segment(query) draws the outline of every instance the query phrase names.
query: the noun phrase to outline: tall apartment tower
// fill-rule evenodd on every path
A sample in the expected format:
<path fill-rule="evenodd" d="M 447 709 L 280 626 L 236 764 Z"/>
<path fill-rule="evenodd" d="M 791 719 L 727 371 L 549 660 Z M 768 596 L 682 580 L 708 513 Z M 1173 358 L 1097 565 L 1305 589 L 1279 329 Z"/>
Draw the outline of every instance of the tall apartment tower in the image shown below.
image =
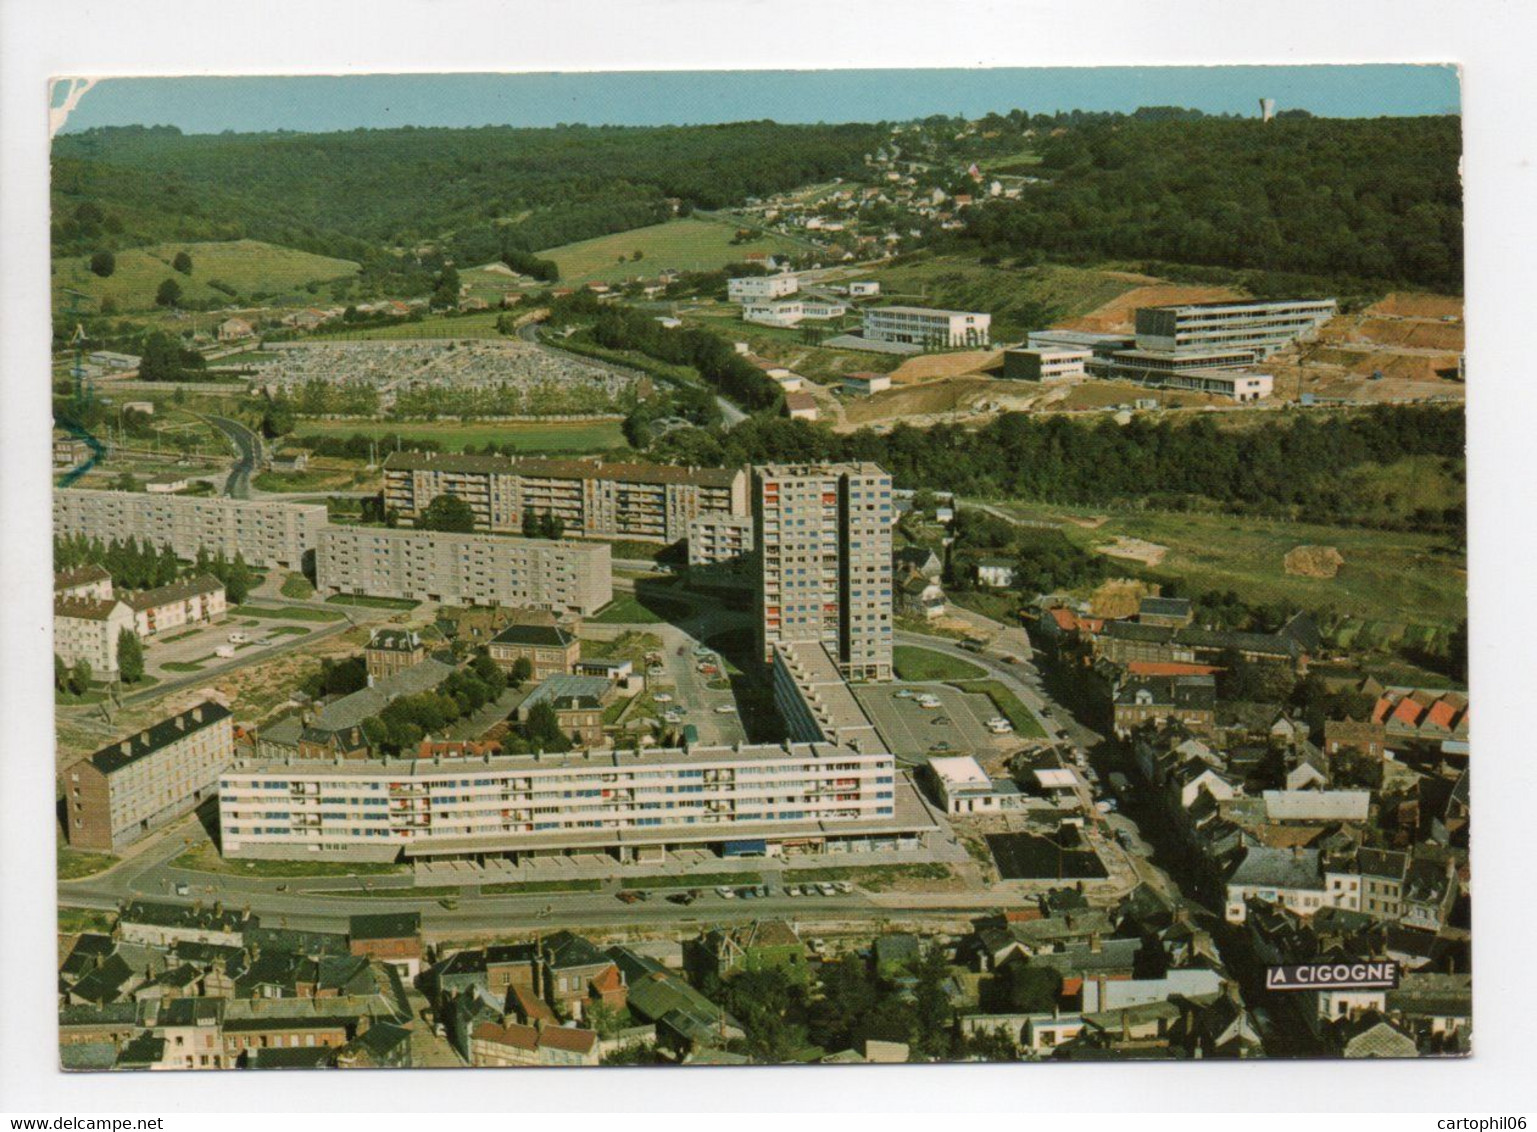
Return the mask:
<path fill-rule="evenodd" d="M 872 463 L 829 465 L 767 465 L 753 468 L 752 496 L 755 552 L 758 647 L 766 663 L 772 663 L 774 646 L 780 642 L 817 641 L 824 645 L 846 678 L 884 680 L 892 676 L 892 488 L 890 475 Z"/>

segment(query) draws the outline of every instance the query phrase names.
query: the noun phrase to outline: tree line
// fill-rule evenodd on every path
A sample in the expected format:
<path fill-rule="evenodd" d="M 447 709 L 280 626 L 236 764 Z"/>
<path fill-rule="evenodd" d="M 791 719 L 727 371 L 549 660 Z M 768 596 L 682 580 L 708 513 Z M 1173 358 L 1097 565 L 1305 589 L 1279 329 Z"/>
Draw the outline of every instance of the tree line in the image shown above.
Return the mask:
<path fill-rule="evenodd" d="M 965 212 L 964 242 L 993 254 L 1045 255 L 1083 262 L 1133 258 L 1297 273 L 1343 281 L 1403 283 L 1459 293 L 1462 288 L 1463 228 L 1460 118 L 1455 116 L 1365 119 L 1189 120 L 1169 116 L 1094 121 L 1039 142 L 1041 183 L 1027 185 L 1019 199 L 984 203 Z"/>
<path fill-rule="evenodd" d="M 734 466 L 748 463 L 871 460 L 892 473 L 896 484 L 991 498 L 1019 498 L 1066 504 L 1100 504 L 1133 499 L 1153 508 L 1176 509 L 1213 503 L 1225 509 L 1327 522 L 1349 521 L 1349 500 L 1339 495 L 1337 481 L 1343 471 L 1367 463 L 1387 464 L 1413 454 L 1461 458 L 1465 451 L 1465 422 L 1461 410 L 1438 406 L 1386 405 L 1349 413 L 1277 415 L 1255 429 L 1222 427 L 1208 414 L 1185 419 L 1135 417 L 1123 426 L 1103 416 L 1091 425 L 1058 415 L 1004 414 L 976 430 L 945 423 L 921 429 L 900 423 L 884 434 L 867 429 L 840 435 L 802 421 L 754 417 L 728 430 L 673 430 L 653 444 L 652 455 L 667 462 L 703 466 Z"/>
<path fill-rule="evenodd" d="M 874 125 L 785 125 L 760 121 L 708 126 L 437 129 L 408 128 L 315 134 L 269 133 L 186 135 L 173 128 L 114 127 L 61 135 L 52 148 L 56 255 L 79 254 L 166 241 L 257 239 L 362 262 L 371 251 L 408 248 L 451 232 L 449 247 L 461 263 L 486 262 L 511 251 L 531 251 L 656 222 L 693 207 L 718 208 L 808 183 L 856 174 L 881 137 Z"/>

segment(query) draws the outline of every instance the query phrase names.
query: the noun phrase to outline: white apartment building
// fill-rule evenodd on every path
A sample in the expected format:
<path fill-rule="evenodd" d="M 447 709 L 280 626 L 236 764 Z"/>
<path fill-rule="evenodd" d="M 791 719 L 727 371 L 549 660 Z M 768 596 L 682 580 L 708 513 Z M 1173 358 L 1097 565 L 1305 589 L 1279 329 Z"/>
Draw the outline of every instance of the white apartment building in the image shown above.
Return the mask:
<path fill-rule="evenodd" d="M 845 679 L 891 679 L 893 594 L 890 528 L 894 517 L 890 475 L 872 463 L 831 465 L 767 465 L 753 468 L 754 557 L 758 570 L 756 623 L 760 656 L 771 665 L 776 644 L 803 641 L 821 642 L 836 659 Z"/>
<path fill-rule="evenodd" d="M 225 614 L 227 606 L 224 584 L 211 575 L 202 574 L 149 590 L 125 595 L 124 599 L 134 612 L 136 633 L 142 637 L 148 637 L 191 624 L 213 621 Z"/>
<path fill-rule="evenodd" d="M 113 853 L 184 813 L 211 794 L 234 753 L 232 717 L 228 709 L 209 700 L 111 744 L 68 767 L 62 775 L 69 844 Z"/>
<path fill-rule="evenodd" d="M 781 298 L 796 293 L 799 288 L 798 277 L 792 272 L 759 276 L 753 276 L 729 279 L 727 284 L 728 298 L 730 302 L 743 303 Z"/>
<path fill-rule="evenodd" d="M 905 306 L 869 308 L 864 313 L 863 337 L 870 340 L 915 345 L 930 349 L 943 349 L 965 347 L 984 347 L 989 344 L 991 315 L 986 313 L 944 310 Z"/>
<path fill-rule="evenodd" d="M 746 559 L 753 548 L 753 522 L 750 515 L 734 515 L 715 513 L 697 517 L 690 522 L 687 548 L 689 566 L 708 566 L 738 563 Z"/>
<path fill-rule="evenodd" d="M 193 560 L 201 549 L 233 559 L 238 552 L 252 567 L 300 568 L 304 554 L 315 548 L 328 517 L 325 504 L 304 504 L 67 488 L 53 492 L 54 535 L 81 535 L 106 541 L 135 539 L 161 546 L 169 544 L 179 557 Z"/>
<path fill-rule="evenodd" d="M 689 523 L 700 514 L 748 514 L 747 476 L 743 469 L 687 468 L 668 465 L 407 452 L 388 455 L 384 465 L 384 504 L 410 526 L 437 496 L 451 493 L 469 504 L 479 530 L 520 533 L 526 511 L 560 518 L 566 537 L 618 538 L 671 543 L 687 537 Z"/>
<path fill-rule="evenodd" d="M 114 596 L 112 580 L 109 571 L 98 565 L 91 564 L 67 571 L 55 572 L 54 597 L 108 599 Z"/>
<path fill-rule="evenodd" d="M 323 529 L 316 557 L 316 586 L 322 592 L 438 601 L 451 604 L 521 606 L 589 614 L 612 601 L 611 553 L 608 544 L 396 529 L 329 526 Z"/>
<path fill-rule="evenodd" d="M 778 327 L 794 327 L 806 318 L 805 305 L 803 301 L 797 298 L 781 298 L 779 299 L 757 299 L 745 301 L 742 306 L 742 317 L 744 321 L 752 324 Z"/>
<path fill-rule="evenodd" d="M 1261 361 L 1294 342 L 1314 337 L 1320 327 L 1339 312 L 1335 298 L 1318 299 L 1223 301 L 1137 309 L 1134 319 L 1138 349 L 1183 355 L 1208 353 L 1218 349 L 1253 349 Z"/>
<path fill-rule="evenodd" d="M 889 752 L 865 752 L 829 744 L 770 745 L 434 759 L 354 760 L 332 763 L 241 757 L 222 774 L 219 785 L 221 844 L 228 857 L 318 860 L 475 859 L 605 853 L 620 861 L 660 861 L 670 849 L 709 848 L 726 856 L 912 848 L 934 825 Z"/>
<path fill-rule="evenodd" d="M 83 659 L 89 664 L 94 678 L 114 679 L 118 672 L 118 638 L 123 629 L 135 632 L 135 613 L 127 603 L 117 598 L 58 597 L 54 604 L 53 652 L 67 665 L 72 665 Z"/>
<path fill-rule="evenodd" d="M 1043 382 L 1079 380 L 1087 376 L 1086 366 L 1092 356 L 1091 351 L 1080 349 L 1050 349 L 1033 347 L 1006 350 L 1004 354 L 1003 378 Z"/>

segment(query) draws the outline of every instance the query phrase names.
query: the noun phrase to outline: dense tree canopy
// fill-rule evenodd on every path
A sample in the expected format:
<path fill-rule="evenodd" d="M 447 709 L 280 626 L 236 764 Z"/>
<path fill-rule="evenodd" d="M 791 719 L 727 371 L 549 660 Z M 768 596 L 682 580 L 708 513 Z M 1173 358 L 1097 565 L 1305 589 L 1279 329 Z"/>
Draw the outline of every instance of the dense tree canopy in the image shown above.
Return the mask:
<path fill-rule="evenodd" d="M 801 421 L 753 418 L 729 430 L 675 430 L 653 445 L 654 454 L 673 463 L 711 466 L 830 460 L 873 460 L 892 473 L 898 486 L 921 486 L 979 497 L 1030 499 L 1061 503 L 1099 503 L 1133 498 L 1170 509 L 1210 501 L 1230 509 L 1281 514 L 1290 511 L 1317 522 L 1338 519 L 1350 502 L 1338 479 L 1341 471 L 1368 462 L 1385 464 L 1416 454 L 1461 458 L 1466 444 L 1463 412 L 1438 406 L 1380 406 L 1356 413 L 1271 417 L 1263 428 L 1227 428 L 1205 415 L 1185 420 L 1134 418 L 1124 426 L 1107 419 L 1089 425 L 1058 415 L 1005 413 L 977 430 L 947 423 L 920 430 L 901 423 L 884 434 L 866 429 L 843 436 Z M 1446 524 L 1460 527 L 1460 509 Z"/>
<path fill-rule="evenodd" d="M 1089 123 L 1042 143 L 1041 184 L 1030 185 L 1018 200 L 989 203 L 966 212 L 968 238 L 985 249 L 1015 254 L 1039 251 L 1072 259 L 1138 258 L 1298 273 L 1327 278 L 1401 282 L 1456 292 L 1462 288 L 1461 122 L 1457 116 L 1382 119 L 1182 120 L 1169 116 Z"/>
<path fill-rule="evenodd" d="M 253 238 L 360 261 L 384 248 L 407 247 L 451 233 L 446 252 L 460 264 L 491 262 L 510 251 L 531 251 L 664 220 L 675 214 L 670 199 L 711 209 L 859 170 L 881 135 L 873 125 L 781 125 L 766 121 L 691 127 L 595 127 L 359 130 L 327 134 L 268 133 L 184 135 L 174 128 L 107 128 L 59 136 L 54 145 L 55 243 L 58 254 L 85 254 L 116 226 L 122 233 L 111 246 L 122 247 L 173 240 Z M 516 262 L 514 269 L 551 279 Z"/>

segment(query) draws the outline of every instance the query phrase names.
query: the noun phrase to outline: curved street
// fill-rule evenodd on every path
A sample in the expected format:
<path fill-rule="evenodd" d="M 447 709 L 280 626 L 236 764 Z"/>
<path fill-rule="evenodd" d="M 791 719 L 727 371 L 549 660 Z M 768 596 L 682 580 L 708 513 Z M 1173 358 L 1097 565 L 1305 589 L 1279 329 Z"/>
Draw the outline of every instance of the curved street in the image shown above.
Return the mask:
<path fill-rule="evenodd" d="M 206 419 L 226 435 L 235 451 L 236 460 L 226 480 L 223 494 L 234 499 L 251 499 L 251 480 L 262 459 L 262 441 L 256 433 L 240 422 L 228 418 L 211 416 Z"/>

